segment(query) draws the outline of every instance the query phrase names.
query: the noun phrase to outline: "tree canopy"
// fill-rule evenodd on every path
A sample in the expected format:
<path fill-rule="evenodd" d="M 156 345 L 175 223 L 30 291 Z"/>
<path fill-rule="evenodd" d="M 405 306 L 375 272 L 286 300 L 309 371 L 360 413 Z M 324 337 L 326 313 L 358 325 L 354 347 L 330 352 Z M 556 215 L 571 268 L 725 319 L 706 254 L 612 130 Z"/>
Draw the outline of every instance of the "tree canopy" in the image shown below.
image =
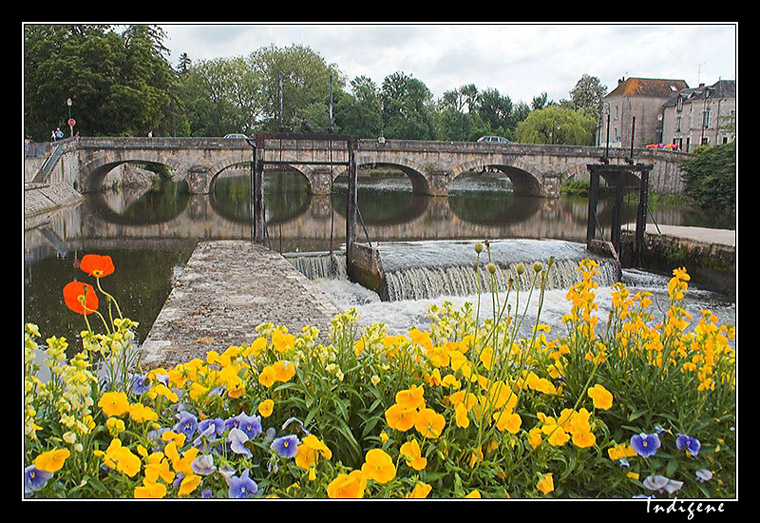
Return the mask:
<path fill-rule="evenodd" d="M 27 25 L 24 29 L 24 96 L 25 134 L 36 140 L 46 140 L 57 126 L 65 129 L 70 112 L 65 100 L 72 99 L 71 114 L 76 121 L 75 130 L 87 135 L 110 135 L 117 136 L 144 135 L 153 130 L 155 134 L 179 134 L 187 131 L 185 112 L 179 93 L 175 73 L 164 57 L 163 33 L 155 27 L 142 25 L 130 26 L 120 35 L 109 25 Z"/>
<path fill-rule="evenodd" d="M 472 141 L 485 134 L 501 135 L 514 142 L 592 144 L 593 124 L 589 121 L 606 89 L 596 78 L 584 74 L 570 93 L 570 99 L 555 104 L 544 91 L 527 104 L 489 87 L 482 89 L 470 82 L 444 92 L 438 101 L 423 81 L 401 70 L 386 76 L 379 84 L 364 75 L 348 80 L 336 64 L 329 63 L 318 52 L 301 45 L 263 47 L 243 56 L 197 60 L 180 50 L 174 67 L 169 63 L 164 31 L 155 25 L 130 25 L 119 32 L 111 25 L 34 25 L 24 27 L 24 132 L 34 140 L 45 141 L 56 126 L 65 129 L 69 114 L 66 99 L 71 98 L 76 131 L 89 136 L 144 136 L 151 130 L 154 136 L 222 136 L 228 133 L 301 129 L 304 121 L 312 131 L 333 131 L 365 138 Z M 333 92 L 332 120 L 330 110 L 330 85 Z"/>

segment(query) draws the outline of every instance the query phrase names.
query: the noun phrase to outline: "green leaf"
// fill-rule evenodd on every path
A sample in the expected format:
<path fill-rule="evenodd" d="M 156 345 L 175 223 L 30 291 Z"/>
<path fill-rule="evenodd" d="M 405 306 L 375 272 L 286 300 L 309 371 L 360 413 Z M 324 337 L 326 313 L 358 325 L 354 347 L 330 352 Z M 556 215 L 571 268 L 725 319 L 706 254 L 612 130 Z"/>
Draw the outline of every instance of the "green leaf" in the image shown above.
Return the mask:
<path fill-rule="evenodd" d="M 678 468 L 679 463 L 677 459 L 673 459 L 668 462 L 666 469 L 665 474 L 667 477 L 671 477 L 676 471 Z"/>

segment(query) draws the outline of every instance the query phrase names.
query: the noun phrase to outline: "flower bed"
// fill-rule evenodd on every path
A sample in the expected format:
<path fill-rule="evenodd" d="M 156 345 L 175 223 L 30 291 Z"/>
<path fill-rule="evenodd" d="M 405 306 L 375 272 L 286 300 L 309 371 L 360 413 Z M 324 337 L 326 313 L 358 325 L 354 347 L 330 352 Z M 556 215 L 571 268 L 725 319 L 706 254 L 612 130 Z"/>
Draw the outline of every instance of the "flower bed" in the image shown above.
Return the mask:
<path fill-rule="evenodd" d="M 404 498 L 509 497 L 624 498 L 639 497 L 722 498 L 735 496 L 735 362 L 733 326 L 718 326 L 714 314 L 704 310 L 695 323 L 681 306 L 690 278 L 684 269 L 675 269 L 669 285 L 670 307 L 661 322 L 654 325 L 648 293 L 631 294 L 623 284 L 615 284 L 612 310 L 602 333 L 595 303 L 596 261 L 580 263 L 581 281 L 566 292 L 572 308 L 563 319 L 566 332 L 559 337 L 537 319 L 531 338 L 516 337 L 522 319 L 518 281 L 488 319 L 468 305 L 456 311 L 449 302 L 430 308 L 431 327 L 392 337 L 381 324 L 360 329 L 352 309 L 334 317 L 327 346 L 319 342 L 315 327 L 295 334 L 278 325 L 260 325 L 251 345 L 231 346 L 169 368 L 141 370 L 135 342 L 135 323 L 122 316 L 115 299 L 103 289 L 100 281 L 116 270 L 109 256 L 87 255 L 80 266 L 95 283 L 72 283 L 63 290 L 66 306 L 85 320 L 81 349 L 68 358 L 65 338 L 42 338 L 33 323 L 26 326 L 25 391 L 25 496 L 39 498 L 200 497 L 204 498 L 285 497 L 330 498 L 355 497 Z M 532 273 L 531 299 L 543 300 L 543 282 L 553 262 L 518 269 Z M 47 354 L 41 367 L 34 359 L 38 350 Z M 482 244 L 476 244 L 477 266 L 481 267 Z M 38 378 L 42 366 L 51 376 L 46 381 Z"/>

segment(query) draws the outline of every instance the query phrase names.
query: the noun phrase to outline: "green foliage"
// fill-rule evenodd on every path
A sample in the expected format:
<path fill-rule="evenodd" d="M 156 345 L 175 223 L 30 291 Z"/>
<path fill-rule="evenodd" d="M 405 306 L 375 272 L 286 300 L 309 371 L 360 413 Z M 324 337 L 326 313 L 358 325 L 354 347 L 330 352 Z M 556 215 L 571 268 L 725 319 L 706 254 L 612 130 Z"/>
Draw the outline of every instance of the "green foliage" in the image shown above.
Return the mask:
<path fill-rule="evenodd" d="M 423 82 L 402 72 L 396 72 L 386 77 L 381 87 L 380 97 L 382 105 L 383 133 L 386 138 L 428 140 L 434 139 L 435 133 L 432 100 L 432 94 Z"/>
<path fill-rule="evenodd" d="M 52 128 L 67 129 L 68 109 L 66 99 L 72 98 L 72 116 L 77 120 L 74 130 L 84 135 L 143 136 L 151 130 L 157 135 L 178 134 L 187 130 L 185 111 L 179 97 L 175 75 L 163 55 L 162 33 L 149 26 L 130 26 L 120 35 L 107 25 L 27 25 L 24 33 L 25 133 L 36 141 L 48 140 Z"/>
<path fill-rule="evenodd" d="M 724 208 L 735 209 L 736 203 L 736 151 L 735 142 L 711 146 L 696 147 L 693 157 L 683 161 L 681 165 L 686 192 L 699 206 L 709 209 L 715 209 Z"/>
<path fill-rule="evenodd" d="M 593 141 L 593 134 L 597 120 L 583 112 L 566 109 L 551 105 L 545 108 L 532 111 L 525 120 L 519 123 L 517 127 L 517 140 L 522 143 L 553 144 L 582 145 L 591 145 Z"/>

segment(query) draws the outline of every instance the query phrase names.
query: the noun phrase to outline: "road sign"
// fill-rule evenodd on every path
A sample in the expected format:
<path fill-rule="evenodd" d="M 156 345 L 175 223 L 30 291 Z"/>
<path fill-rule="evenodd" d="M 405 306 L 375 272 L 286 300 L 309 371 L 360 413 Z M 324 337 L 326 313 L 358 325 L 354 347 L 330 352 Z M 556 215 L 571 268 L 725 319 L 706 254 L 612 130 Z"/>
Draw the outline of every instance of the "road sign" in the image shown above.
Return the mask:
<path fill-rule="evenodd" d="M 71 118 L 68 121 L 68 125 L 71 127 L 73 127 L 76 123 L 75 119 Z"/>

